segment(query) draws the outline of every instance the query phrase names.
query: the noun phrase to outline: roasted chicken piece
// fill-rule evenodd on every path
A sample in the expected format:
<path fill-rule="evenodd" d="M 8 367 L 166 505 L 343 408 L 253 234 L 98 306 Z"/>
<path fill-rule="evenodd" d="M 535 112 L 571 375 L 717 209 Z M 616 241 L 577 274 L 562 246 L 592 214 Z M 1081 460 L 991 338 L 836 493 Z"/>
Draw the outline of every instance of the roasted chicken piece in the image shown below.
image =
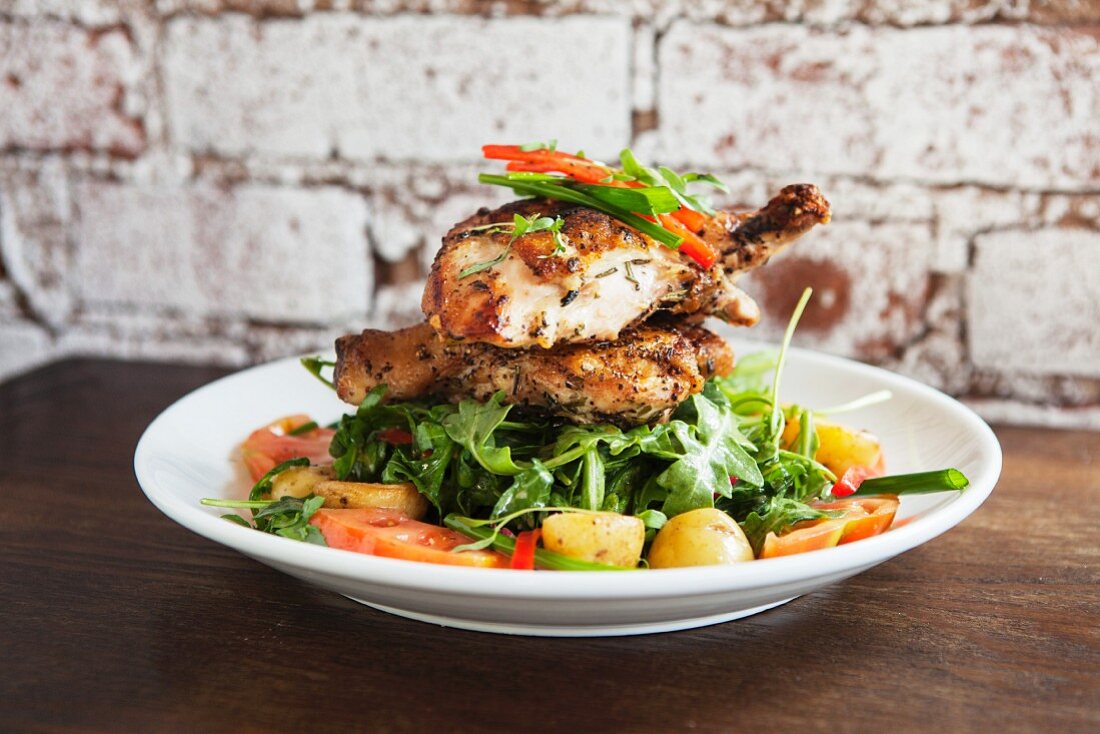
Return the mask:
<path fill-rule="evenodd" d="M 819 223 L 829 221 L 829 205 L 814 185 L 788 185 L 761 210 L 743 215 L 721 212 L 698 233 L 721 254 L 715 266 L 706 271 L 671 249 L 600 211 L 561 202 L 538 199 L 518 201 L 495 210 L 484 209 L 454 227 L 445 237 L 430 273 L 421 305 L 432 327 L 445 338 L 485 343 L 507 348 L 551 347 L 557 344 L 613 339 L 659 310 L 682 314 L 714 315 L 736 324 L 753 325 L 760 317 L 756 304 L 733 284 L 737 274 L 764 264 L 769 257 Z M 560 232 L 567 251 L 557 253 L 554 235 L 545 229 L 513 239 L 508 226 L 514 214 L 560 216 L 564 222 Z"/>
<path fill-rule="evenodd" d="M 733 354 L 723 339 L 701 327 L 650 323 L 624 331 L 617 340 L 559 346 L 552 349 L 508 350 L 477 342 L 448 342 L 439 337 L 427 323 L 392 332 L 371 330 L 338 339 L 334 382 L 340 399 L 357 405 L 374 386 L 387 384 L 387 400 L 409 400 L 432 396 L 456 402 L 465 397 L 485 401 L 500 389 L 507 394 L 507 401 L 535 412 L 561 417 L 579 423 L 611 422 L 630 426 L 659 420 L 689 396 L 700 391 L 708 377 L 728 374 L 733 368 Z"/>

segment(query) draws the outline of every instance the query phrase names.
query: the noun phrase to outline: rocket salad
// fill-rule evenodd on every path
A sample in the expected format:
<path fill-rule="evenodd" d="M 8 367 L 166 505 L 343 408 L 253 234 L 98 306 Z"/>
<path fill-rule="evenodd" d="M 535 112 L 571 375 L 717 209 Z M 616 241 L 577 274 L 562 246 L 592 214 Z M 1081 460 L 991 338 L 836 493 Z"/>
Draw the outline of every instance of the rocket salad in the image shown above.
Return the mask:
<path fill-rule="evenodd" d="M 689 397 L 665 422 L 625 429 L 609 424 L 587 425 L 518 416 L 501 391 L 485 402 L 387 402 L 385 385 L 372 390 L 355 411 L 326 429 L 299 415 L 252 433 L 242 450 L 256 483 L 248 500 L 202 500 L 205 505 L 252 511 L 251 523 L 235 513 L 225 517 L 240 524 L 297 540 L 391 557 L 467 566 L 592 570 L 733 563 L 820 549 L 869 537 L 889 529 L 902 494 L 962 490 L 969 483 L 957 469 L 887 477 L 881 445 L 872 435 L 834 423 L 831 417 L 890 397 L 881 392 L 846 405 L 821 410 L 783 403 L 780 394 L 784 363 L 796 323 L 809 298 L 808 288 L 795 310 L 778 353 L 745 356 L 729 376 L 710 378 L 701 393 Z M 323 380 L 324 361 L 305 359 L 306 367 Z"/>

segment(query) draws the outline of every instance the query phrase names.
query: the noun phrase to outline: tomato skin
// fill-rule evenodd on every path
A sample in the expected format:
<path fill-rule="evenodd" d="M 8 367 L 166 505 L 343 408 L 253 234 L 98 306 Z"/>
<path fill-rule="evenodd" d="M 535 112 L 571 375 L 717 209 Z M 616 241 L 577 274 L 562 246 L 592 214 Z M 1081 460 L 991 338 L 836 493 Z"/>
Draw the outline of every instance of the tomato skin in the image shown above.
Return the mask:
<path fill-rule="evenodd" d="M 767 558 L 795 554 L 845 544 L 880 534 L 890 527 L 900 503 L 896 495 L 882 495 L 875 497 L 862 497 L 825 502 L 818 501 L 810 504 L 814 509 L 844 513 L 839 518 L 799 523 L 783 535 L 767 534 L 759 558 Z"/>
<path fill-rule="evenodd" d="M 268 425 L 253 431 L 241 446 L 242 455 L 253 481 L 257 481 L 278 464 L 293 458 L 306 457 L 313 464 L 330 463 L 329 446 L 335 433 L 334 429 L 316 428 L 297 435 L 290 435 L 293 430 L 310 422 L 310 417 L 303 415 L 292 415 L 277 420 Z"/>
<path fill-rule="evenodd" d="M 837 546 L 844 531 L 844 522 L 837 520 L 824 520 L 810 523 L 802 527 L 797 527 L 778 537 L 774 532 L 767 535 L 759 557 L 762 559 L 797 554 Z"/>
<path fill-rule="evenodd" d="M 815 509 L 827 511 L 842 511 L 846 513 L 838 519 L 845 523 L 842 535 L 838 544 L 845 544 L 880 534 L 891 526 L 900 503 L 896 495 L 882 495 L 875 497 L 863 497 L 839 500 L 827 503 L 819 502 L 811 503 Z"/>
<path fill-rule="evenodd" d="M 439 564 L 488 568 L 509 568 L 509 559 L 500 553 L 484 550 L 465 551 L 458 553 L 451 552 L 454 547 L 473 542 L 471 538 L 449 529 L 413 520 L 395 510 L 371 508 L 367 509 L 319 509 L 309 522 L 319 529 L 330 547 L 384 557 Z"/>

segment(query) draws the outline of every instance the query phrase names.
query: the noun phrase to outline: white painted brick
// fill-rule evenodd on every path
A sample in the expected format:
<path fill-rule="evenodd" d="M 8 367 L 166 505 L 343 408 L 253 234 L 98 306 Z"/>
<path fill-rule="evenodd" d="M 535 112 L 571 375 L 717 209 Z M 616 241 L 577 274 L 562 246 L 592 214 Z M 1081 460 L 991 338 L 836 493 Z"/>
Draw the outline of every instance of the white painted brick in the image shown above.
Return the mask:
<path fill-rule="evenodd" d="M 421 309 L 421 301 L 424 285 L 423 281 L 384 286 L 378 289 L 375 307 L 368 326 L 383 329 L 394 329 L 417 324 L 424 320 L 424 315 Z"/>
<path fill-rule="evenodd" d="M 65 19 L 93 26 L 103 26 L 118 23 L 121 18 L 120 0 L 0 0 L 0 16 L 40 19 L 44 17 Z"/>
<path fill-rule="evenodd" d="M 367 208 L 360 197 L 334 188 L 301 190 L 251 185 L 227 190 L 204 187 L 138 187 L 85 181 L 75 191 L 80 213 L 77 274 L 81 296 L 90 304 L 122 303 L 140 307 L 179 309 L 186 313 L 240 315 L 262 320 L 324 323 L 367 312 L 372 273 L 365 233 Z"/>
<path fill-rule="evenodd" d="M 883 366 L 911 377 L 937 388 L 956 395 L 965 394 L 971 388 L 972 372 L 968 361 L 962 336 L 965 307 L 962 298 L 963 278 L 957 275 L 949 279 L 933 280 L 933 290 L 923 308 L 924 329 L 918 337 L 906 344 L 900 353 L 878 362 Z"/>
<path fill-rule="evenodd" d="M 71 279 L 73 264 L 72 252 L 67 239 L 67 230 L 70 218 L 70 198 L 65 168 L 57 159 L 40 162 L 16 163 L 0 167 L 0 256 L 13 286 L 19 289 L 36 317 L 56 328 L 65 322 L 72 310 Z"/>
<path fill-rule="evenodd" d="M 968 286 L 968 330 L 973 364 L 998 371 L 1024 371 L 1042 375 L 1064 374 L 1100 377 L 1100 258 L 1100 233 L 1088 230 L 1051 228 L 1034 231 L 1011 231 L 988 233 L 975 238 L 975 259 Z"/>
<path fill-rule="evenodd" d="M 933 254 L 928 225 L 901 223 L 836 222 L 813 230 L 789 249 L 738 282 L 760 303 L 764 316 L 751 336 L 778 342 L 795 304 L 805 286 L 813 286 L 816 292 L 800 324 L 796 339 L 797 345 L 878 361 L 893 355 L 921 332 L 930 284 L 928 272 Z"/>
<path fill-rule="evenodd" d="M 939 272 L 961 273 L 968 267 L 969 241 L 978 233 L 1036 222 L 1040 204 L 1040 195 L 1008 191 L 997 191 L 971 186 L 961 186 L 945 190 L 934 191 L 931 195 L 935 208 L 937 257 L 936 268 Z"/>
<path fill-rule="evenodd" d="M 473 160 L 482 141 L 525 141 L 556 136 L 566 148 L 582 147 L 599 155 L 615 151 L 629 140 L 630 24 L 623 18 L 510 19 L 489 21 L 467 17 L 419 17 L 365 18 L 342 14 L 320 14 L 293 21 L 277 20 L 259 22 L 240 16 L 174 19 L 168 25 L 163 66 L 172 137 L 192 150 L 226 154 L 319 158 L 334 154 L 358 160 Z"/>
<path fill-rule="evenodd" d="M 334 327 L 330 326 L 322 328 L 252 327 L 248 329 L 246 338 L 251 351 L 251 361 L 264 362 L 289 356 L 312 354 L 331 355 L 334 351 L 335 340 L 340 336 L 362 330 L 365 320 L 361 317 L 355 322 Z"/>
<path fill-rule="evenodd" d="M 248 331 L 243 325 L 216 324 L 200 319 L 183 317 L 165 318 L 136 312 L 131 308 L 114 308 L 101 311 L 94 310 L 80 314 L 57 341 L 56 354 L 66 357 L 99 356 L 127 360 L 152 360 L 196 364 L 212 364 L 241 367 L 252 360 L 243 335 Z"/>
<path fill-rule="evenodd" d="M 38 150 L 76 149 L 106 151 L 122 155 L 136 155 L 144 148 L 145 136 L 140 120 L 125 109 L 128 91 L 138 80 L 142 68 L 124 31 L 91 32 L 66 23 L 51 21 L 0 22 L 0 125 L 0 148 L 26 148 Z"/>
<path fill-rule="evenodd" d="M 442 238 L 456 223 L 470 216 L 483 206 L 494 207 L 516 198 L 509 189 L 477 184 L 477 171 L 482 170 L 502 170 L 503 166 L 495 162 L 479 166 L 433 167 L 429 166 L 375 167 L 362 183 L 370 192 L 369 201 L 372 217 L 369 225 L 372 243 L 380 257 L 391 262 L 402 261 L 412 250 L 419 250 L 425 273 L 440 246 Z"/>
<path fill-rule="evenodd" d="M 0 321 L 0 382 L 30 370 L 44 363 L 50 358 L 52 350 L 49 335 L 44 329 L 29 322 L 5 319 Z"/>
<path fill-rule="evenodd" d="M 838 173 L 950 183 L 973 182 L 1032 187 L 1090 188 L 1100 176 L 1100 141 L 1095 132 L 1100 114 L 1100 40 L 1088 30 L 1038 28 L 1027 26 L 956 26 L 907 29 L 853 27 L 838 32 L 783 25 L 734 30 L 676 22 L 660 43 L 659 115 L 663 156 L 710 167 L 749 166 L 811 174 Z"/>
<path fill-rule="evenodd" d="M 654 28 L 649 25 L 640 25 L 634 32 L 632 58 L 633 62 L 632 75 L 632 105 L 635 110 L 650 110 L 655 107 L 656 99 L 655 83 L 657 74 L 655 36 Z"/>

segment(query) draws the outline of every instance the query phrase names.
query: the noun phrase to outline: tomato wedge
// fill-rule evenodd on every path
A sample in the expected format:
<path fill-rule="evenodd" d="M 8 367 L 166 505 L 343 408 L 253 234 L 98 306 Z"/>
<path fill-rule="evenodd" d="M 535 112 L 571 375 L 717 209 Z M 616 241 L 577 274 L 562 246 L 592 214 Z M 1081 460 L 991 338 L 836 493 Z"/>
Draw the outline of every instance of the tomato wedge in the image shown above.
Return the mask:
<path fill-rule="evenodd" d="M 768 533 L 759 558 L 769 558 L 790 555 L 836 546 L 840 540 L 844 530 L 845 523 L 840 520 L 825 520 L 811 523 L 807 526 L 798 527 L 778 537 L 775 533 Z"/>
<path fill-rule="evenodd" d="M 846 544 L 882 533 L 891 526 L 900 503 L 896 495 L 883 495 L 875 497 L 865 497 L 845 499 L 827 503 L 819 502 L 811 503 L 815 509 L 830 511 L 842 511 L 846 513 L 838 519 L 844 522 L 843 534 L 837 544 Z"/>
<path fill-rule="evenodd" d="M 452 552 L 452 548 L 472 542 L 470 538 L 453 530 L 413 520 L 394 509 L 319 509 L 309 522 L 319 529 L 330 547 L 378 556 L 438 564 L 490 568 L 509 568 L 509 559 L 500 553 L 484 550 Z"/>
<path fill-rule="evenodd" d="M 313 421 L 306 415 L 291 415 L 277 420 L 255 431 L 246 439 L 241 448 L 243 457 L 253 481 L 257 481 L 265 474 L 277 465 L 292 458 L 306 457 L 314 464 L 330 463 L 332 459 L 328 451 L 335 431 L 327 428 L 315 428 L 296 434 L 292 432 Z"/>
<path fill-rule="evenodd" d="M 812 521 L 796 524 L 793 529 L 782 535 L 768 533 L 759 558 L 767 558 L 788 555 L 845 544 L 880 534 L 890 527 L 899 506 L 899 499 L 893 495 L 844 499 L 826 503 L 818 501 L 810 504 L 814 509 L 844 513 L 836 519 Z"/>

